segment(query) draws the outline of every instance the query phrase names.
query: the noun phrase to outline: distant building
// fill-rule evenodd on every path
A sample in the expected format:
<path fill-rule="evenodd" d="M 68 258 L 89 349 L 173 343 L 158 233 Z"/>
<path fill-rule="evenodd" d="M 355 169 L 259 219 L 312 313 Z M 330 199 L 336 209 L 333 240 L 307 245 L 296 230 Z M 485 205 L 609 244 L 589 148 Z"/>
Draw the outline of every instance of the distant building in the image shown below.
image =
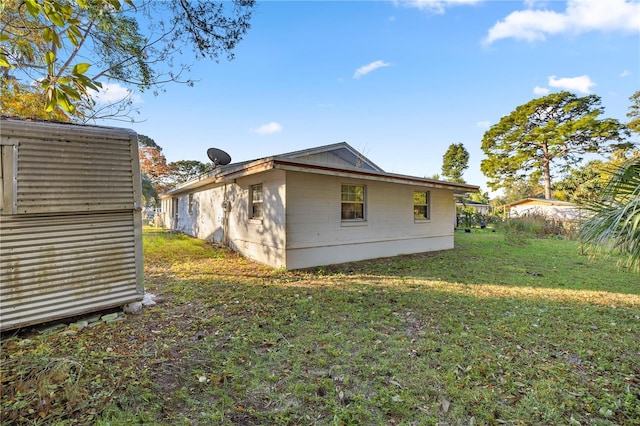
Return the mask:
<path fill-rule="evenodd" d="M 578 221 L 585 215 L 585 211 L 577 204 L 559 200 L 535 198 L 527 198 L 504 205 L 506 217 L 519 217 L 534 214 L 541 214 L 549 218 L 565 222 L 568 221 Z"/>

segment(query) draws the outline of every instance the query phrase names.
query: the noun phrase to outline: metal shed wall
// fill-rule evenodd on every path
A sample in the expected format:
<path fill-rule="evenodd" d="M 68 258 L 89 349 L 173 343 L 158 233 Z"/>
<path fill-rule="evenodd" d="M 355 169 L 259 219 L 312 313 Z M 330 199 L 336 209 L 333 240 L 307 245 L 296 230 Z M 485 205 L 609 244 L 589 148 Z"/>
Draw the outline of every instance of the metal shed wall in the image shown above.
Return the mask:
<path fill-rule="evenodd" d="M 0 329 L 5 330 L 121 305 L 142 299 L 142 246 L 140 203 L 140 177 L 137 148 L 137 136 L 131 131 L 123 129 L 2 119 L 0 123 L 0 147 L 2 151 L 0 213 Z"/>

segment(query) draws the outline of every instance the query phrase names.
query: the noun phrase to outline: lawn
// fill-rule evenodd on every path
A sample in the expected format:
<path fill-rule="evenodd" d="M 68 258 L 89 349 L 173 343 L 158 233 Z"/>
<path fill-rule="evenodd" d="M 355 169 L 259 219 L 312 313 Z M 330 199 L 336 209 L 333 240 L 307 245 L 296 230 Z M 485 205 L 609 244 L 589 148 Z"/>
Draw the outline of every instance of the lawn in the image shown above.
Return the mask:
<path fill-rule="evenodd" d="M 147 231 L 144 236 L 146 289 L 160 297 L 158 305 L 126 320 L 84 329 L 71 336 L 45 326 L 2 337 L 2 424 L 86 424 L 109 425 L 149 424 L 334 425 L 478 425 L 493 424 L 640 425 L 640 275 L 617 267 L 614 259 L 588 259 L 574 242 L 558 239 L 533 239 L 518 245 L 507 244 L 500 233 L 480 232 L 456 234 L 456 250 L 404 256 L 291 272 L 276 270 L 247 261 L 231 252 L 179 234 Z"/>

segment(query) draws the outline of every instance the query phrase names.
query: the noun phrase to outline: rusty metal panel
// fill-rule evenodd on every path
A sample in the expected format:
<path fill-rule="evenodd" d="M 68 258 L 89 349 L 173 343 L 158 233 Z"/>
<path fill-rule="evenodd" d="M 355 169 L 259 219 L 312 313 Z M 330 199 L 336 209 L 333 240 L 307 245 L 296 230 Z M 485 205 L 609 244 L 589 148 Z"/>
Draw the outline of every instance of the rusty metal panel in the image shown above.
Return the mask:
<path fill-rule="evenodd" d="M 15 214 L 31 214 L 128 210 L 139 207 L 135 178 L 139 180 L 139 170 L 136 139 L 135 134 L 126 129 L 34 122 L 3 121 L 2 128 L 3 143 L 17 146 L 15 203 Z"/>
<path fill-rule="evenodd" d="M 137 258 L 142 249 L 138 231 L 134 231 L 134 223 L 140 221 L 138 211 L 58 216 L 0 216 L 0 299 L 2 303 L 2 314 L 0 318 L 0 330 L 10 329 L 118 306 L 141 299 L 143 293 L 141 263 Z"/>
<path fill-rule="evenodd" d="M 2 118 L 0 126 L 0 279 L 0 330 L 11 329 L 119 306 L 142 299 L 143 293 L 141 190 L 136 133 L 126 129 L 7 119 Z"/>

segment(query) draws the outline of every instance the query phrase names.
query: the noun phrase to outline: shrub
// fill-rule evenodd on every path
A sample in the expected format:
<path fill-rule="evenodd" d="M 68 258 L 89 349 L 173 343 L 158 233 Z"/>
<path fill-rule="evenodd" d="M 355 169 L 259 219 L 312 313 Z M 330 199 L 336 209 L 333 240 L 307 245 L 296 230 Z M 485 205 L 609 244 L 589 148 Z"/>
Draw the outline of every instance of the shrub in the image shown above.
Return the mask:
<path fill-rule="evenodd" d="M 570 224 L 566 224 L 554 218 L 538 213 L 532 213 L 518 217 L 506 218 L 497 227 L 504 232 L 507 242 L 515 244 L 525 244 L 528 238 L 538 237 L 561 236 L 570 238 L 574 236 L 575 227 Z"/>

